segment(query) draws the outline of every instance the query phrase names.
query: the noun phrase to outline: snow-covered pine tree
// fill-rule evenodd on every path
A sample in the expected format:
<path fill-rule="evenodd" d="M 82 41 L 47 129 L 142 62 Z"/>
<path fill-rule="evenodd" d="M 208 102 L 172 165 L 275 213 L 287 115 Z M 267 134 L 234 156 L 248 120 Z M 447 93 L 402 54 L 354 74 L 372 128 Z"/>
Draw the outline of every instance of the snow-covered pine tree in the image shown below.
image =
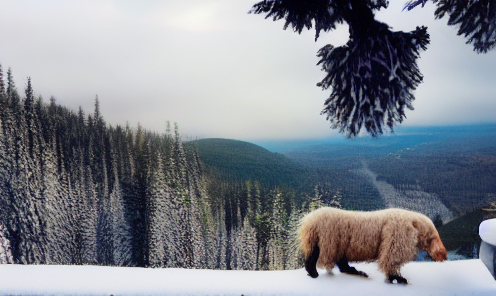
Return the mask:
<path fill-rule="evenodd" d="M 206 222 L 209 216 L 210 208 L 209 204 L 204 201 L 207 199 L 206 193 L 203 187 L 198 156 L 195 151 L 191 151 L 191 156 L 188 162 L 188 190 L 190 197 L 190 220 L 193 261 L 193 268 L 208 268 L 208 263 L 213 258 L 208 258 L 208 249 L 209 245 L 207 242 L 211 239 L 212 229 L 209 229 L 210 225 Z"/>
<path fill-rule="evenodd" d="M 80 147 L 75 147 L 73 152 L 74 158 L 71 171 L 72 177 L 74 184 L 72 187 L 73 191 L 73 195 L 75 202 L 75 209 L 74 209 L 77 214 L 75 217 L 75 223 L 73 231 L 75 248 L 75 254 L 74 263 L 78 265 L 83 265 L 83 247 L 84 243 L 83 238 L 84 230 L 83 228 L 85 208 L 85 200 L 86 198 L 84 184 L 83 154 Z"/>
<path fill-rule="evenodd" d="M 302 216 L 301 211 L 295 205 L 293 200 L 284 199 L 284 194 L 281 190 L 277 189 L 273 193 L 273 210 L 272 215 L 273 231 L 270 243 L 270 269 L 282 270 L 299 268 L 298 255 L 299 247 L 296 235 L 297 229 L 299 225 L 299 221 Z M 286 206 L 286 202 L 289 202 L 290 210 L 289 216 Z"/>
<path fill-rule="evenodd" d="M 284 29 L 291 26 L 295 32 L 301 33 L 304 28 L 310 29 L 315 26 L 317 40 L 321 31 L 327 32 L 335 29 L 337 24 L 345 22 L 349 25 L 350 38 L 346 45 L 337 47 L 328 44 L 318 51 L 319 64 L 326 73 L 326 77 L 316 85 L 325 89 L 332 88 L 331 95 L 325 102 L 322 112 L 330 122 L 332 128 L 337 128 L 349 137 L 356 137 L 363 128 L 374 137 L 383 133 L 385 126 L 392 130 L 395 124 L 403 122 L 405 115 L 404 108 L 413 109 L 412 103 L 415 98 L 413 92 L 422 81 L 423 77 L 417 66 L 420 50 L 426 50 L 429 40 L 429 35 L 426 27 L 418 27 L 412 32 L 392 32 L 387 24 L 374 20 L 374 11 L 388 7 L 388 1 L 384 0 L 264 0 L 254 5 L 250 12 L 258 14 L 266 14 L 266 19 L 272 16 L 273 20 L 285 19 Z M 496 0 L 467 1 L 463 0 L 432 0 L 439 5 L 435 16 L 439 18 L 446 14 L 450 14 L 449 25 L 460 24 L 459 35 L 464 34 L 477 52 L 486 52 L 496 45 Z M 415 0 L 406 5 L 409 10 L 420 4 L 424 5 L 427 0 Z"/>
<path fill-rule="evenodd" d="M 10 238 L 12 231 L 12 227 L 10 227 L 10 222 L 12 222 L 12 203 L 9 197 L 10 185 L 10 176 L 13 170 L 13 154 L 10 150 L 11 139 L 9 138 L 11 134 L 8 130 L 12 125 L 12 123 L 7 123 L 12 120 L 12 119 L 3 80 L 3 74 L 0 66 L 0 224 L 2 228 L 2 234 L 3 256 L 7 256 L 7 251 L 12 258 Z M 13 257 L 12 259 L 9 263 L 13 263 Z"/>
<path fill-rule="evenodd" d="M 149 267 L 162 267 L 166 266 L 166 262 L 172 258 L 168 258 L 169 247 L 167 244 L 170 234 L 170 227 L 173 227 L 168 218 L 171 209 L 167 205 L 171 197 L 166 183 L 161 154 L 157 153 L 153 158 L 156 159 L 155 164 L 150 167 L 147 195 L 147 219 L 146 228 L 148 240 L 147 254 Z"/>
<path fill-rule="evenodd" d="M 6 181 L 6 177 L 10 167 L 9 161 L 6 156 L 6 147 L 4 143 L 5 137 L 2 126 L 2 121 L 3 115 L 0 118 L 0 264 L 5 264 L 14 263 L 11 252 L 10 241 L 8 237 L 8 230 L 5 224 L 9 222 L 7 217 L 9 208 L 9 202 L 6 197 L 8 196 Z M 5 92 L 3 86 L 1 67 L 0 68 L 0 103 L 0 111 L 3 113 L 6 109 L 3 103 Z"/>
<path fill-rule="evenodd" d="M 288 219 L 288 225 L 287 225 L 289 236 L 288 234 L 287 251 L 287 257 L 286 265 L 287 269 L 294 269 L 301 268 L 302 262 L 300 259 L 300 244 L 297 238 L 297 230 L 300 225 L 300 221 L 303 216 L 303 211 L 294 204 L 294 201 L 292 201 L 291 208 L 291 213 Z"/>
<path fill-rule="evenodd" d="M 88 165 L 83 165 L 83 185 L 85 192 L 80 201 L 83 205 L 83 212 L 79 215 L 83 215 L 82 222 L 82 229 L 84 230 L 82 234 L 83 240 L 83 263 L 88 264 L 97 264 L 97 193 L 94 182 L 90 164 L 93 158 L 91 146 L 91 141 L 90 139 L 85 156 L 85 161 Z"/>
<path fill-rule="evenodd" d="M 117 162 L 117 156 L 114 148 L 112 148 L 112 163 L 113 187 L 110 194 L 110 207 L 112 240 L 111 244 L 112 258 L 112 265 L 121 266 L 127 266 L 131 264 L 131 252 L 130 229 L 128 222 L 126 221 L 124 203 L 123 194 L 122 192 L 118 175 Z"/>
<path fill-rule="evenodd" d="M 226 269 L 226 262 L 227 240 L 227 233 L 225 219 L 224 204 L 224 200 L 220 200 L 222 201 L 217 205 L 216 226 L 217 231 L 216 238 L 216 249 L 215 260 L 216 258 L 215 268 L 223 270 Z"/>
<path fill-rule="evenodd" d="M 7 231 L 6 227 L 2 224 L 0 224 L 0 264 L 10 264 L 14 263 L 13 260 L 10 247 L 10 242 L 7 237 Z"/>
<path fill-rule="evenodd" d="M 43 213 L 41 217 L 43 222 L 43 231 L 40 236 L 45 236 L 46 242 L 46 264 L 70 264 L 72 261 L 64 256 L 63 247 L 67 242 L 68 237 L 67 232 L 73 228 L 65 227 L 65 223 L 67 223 L 67 208 L 63 206 L 66 202 L 67 196 L 67 190 L 64 190 L 60 181 L 56 156 L 56 140 L 52 138 L 52 141 L 43 148 L 41 158 L 42 169 L 41 174 L 41 197 L 43 201 L 44 209 Z"/>
<path fill-rule="evenodd" d="M 256 236 L 256 231 L 254 227 L 250 223 L 248 215 L 245 215 L 242 226 L 240 236 L 240 249 L 238 257 L 238 264 L 237 269 L 246 270 L 254 270 L 256 266 L 257 243 Z"/>
<path fill-rule="evenodd" d="M 323 200 L 322 201 L 323 197 L 322 194 L 320 191 L 320 186 L 319 184 L 315 184 L 314 187 L 314 195 L 308 198 L 308 210 L 311 211 L 319 208 L 324 206 L 325 204 Z"/>
<path fill-rule="evenodd" d="M 276 188 L 272 193 L 272 211 L 271 224 L 272 222 L 270 241 L 268 245 L 269 252 L 270 268 L 272 270 L 286 270 L 288 234 L 286 226 L 288 217 L 286 210 L 283 203 L 282 192 Z"/>
<path fill-rule="evenodd" d="M 5 84 L 3 76 L 3 72 L 1 64 L 0 65 L 0 108 L 3 108 L 6 97 L 6 93 Z"/>
<path fill-rule="evenodd" d="M 331 207 L 338 208 L 342 208 L 341 201 L 342 197 L 342 193 L 341 189 L 338 189 L 332 196 L 328 202 L 327 205 Z"/>
<path fill-rule="evenodd" d="M 112 213 L 110 197 L 108 173 L 105 156 L 100 160 L 102 163 L 101 168 L 102 170 L 101 175 L 102 179 L 97 183 L 99 190 L 97 204 L 97 256 L 99 264 L 104 265 L 113 265 L 113 251 Z"/>
<path fill-rule="evenodd" d="M 132 190 L 131 195 L 128 200 L 132 233 L 133 262 L 138 266 L 144 267 L 148 265 L 146 261 L 148 242 L 146 227 L 146 206 L 147 182 L 149 179 L 149 159 L 150 153 L 145 131 L 139 123 L 134 135 L 133 151 L 135 164 L 134 166 L 135 170 L 132 182 Z"/>
<path fill-rule="evenodd" d="M 11 243 L 13 259 L 17 263 L 26 264 L 41 263 L 45 262 L 45 244 L 38 234 L 43 233 L 42 220 L 43 207 L 40 195 L 41 183 L 40 178 L 40 174 L 37 168 L 36 160 L 30 157 L 28 150 L 27 129 L 24 113 L 22 106 L 16 103 L 16 93 L 15 89 L 10 101 L 15 103 L 11 104 L 11 109 L 18 110 L 18 115 L 14 114 L 13 120 L 15 128 L 9 130 L 14 133 L 9 136 L 13 141 L 12 145 L 13 161 L 12 172 L 10 172 L 8 194 L 10 202 L 10 206 L 9 237 Z"/>
<path fill-rule="evenodd" d="M 174 227 L 177 234 L 178 250 L 180 253 L 177 259 L 178 267 L 189 268 L 193 266 L 193 253 L 192 244 L 191 221 L 191 204 L 190 195 L 188 188 L 187 162 L 180 134 L 179 134 L 177 122 L 175 128 L 172 155 L 174 166 L 169 166 L 168 170 L 172 170 L 172 184 L 171 188 L 173 193 L 172 198 L 172 203 L 177 214 L 176 223 Z"/>

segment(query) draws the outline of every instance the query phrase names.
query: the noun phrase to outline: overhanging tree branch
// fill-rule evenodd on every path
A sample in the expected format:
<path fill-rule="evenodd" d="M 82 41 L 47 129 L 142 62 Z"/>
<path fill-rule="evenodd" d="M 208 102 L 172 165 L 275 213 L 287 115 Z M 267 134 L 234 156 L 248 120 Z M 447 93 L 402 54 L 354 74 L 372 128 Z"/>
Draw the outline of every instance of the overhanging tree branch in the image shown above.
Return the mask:
<path fill-rule="evenodd" d="M 417 60 L 420 56 L 420 50 L 426 50 L 429 40 L 429 35 L 426 27 L 419 27 L 411 32 L 392 32 L 388 25 L 374 20 L 374 11 L 388 6 L 388 1 L 384 0 L 264 0 L 254 5 L 249 13 L 266 14 L 266 18 L 272 17 L 274 21 L 285 18 L 284 30 L 291 26 L 295 32 L 301 33 L 304 28 L 310 29 L 315 27 L 317 41 L 321 31 L 327 32 L 336 28 L 336 24 L 340 24 L 345 22 L 349 25 L 350 39 L 346 45 L 338 47 L 326 44 L 317 54 L 320 59 L 319 64 L 328 75 L 317 85 L 325 89 L 332 88 L 331 95 L 326 101 L 322 112 L 331 123 L 331 128 L 337 128 L 349 137 L 357 136 L 363 126 L 372 137 L 382 134 L 386 124 L 392 131 L 395 123 L 401 123 L 405 117 L 404 108 L 413 109 L 412 103 L 415 98 L 413 92 L 422 81 L 423 77 L 417 65 Z M 460 24 L 458 35 L 464 34 L 477 52 L 486 52 L 496 45 L 496 0 L 431 0 L 439 5 L 435 17 L 442 18 L 446 13 L 450 15 L 449 25 Z M 428 0 L 412 0 L 405 5 L 405 9 L 410 10 L 419 5 L 424 6 Z"/>

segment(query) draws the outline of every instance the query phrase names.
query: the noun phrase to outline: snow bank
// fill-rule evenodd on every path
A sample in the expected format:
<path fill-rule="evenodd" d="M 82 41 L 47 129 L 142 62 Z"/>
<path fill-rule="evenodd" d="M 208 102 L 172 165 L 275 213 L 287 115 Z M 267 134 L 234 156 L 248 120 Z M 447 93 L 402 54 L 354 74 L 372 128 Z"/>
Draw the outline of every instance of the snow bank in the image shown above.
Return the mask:
<path fill-rule="evenodd" d="M 482 240 L 494 246 L 496 246 L 496 219 L 489 219 L 491 220 L 486 220 L 481 223 L 479 227 L 479 234 Z"/>
<path fill-rule="evenodd" d="M 482 222 L 479 227 L 479 234 L 482 240 L 479 257 L 486 266 L 490 272 L 492 276 L 496 279 L 496 219 L 490 219 Z"/>
<path fill-rule="evenodd" d="M 12 265 L 0 265 L 0 295 L 152 295 L 362 295 L 496 295 L 496 282 L 480 260 L 466 260 L 462 261 L 447 261 L 442 263 L 426 262 L 413 262 L 403 266 L 402 273 L 410 281 L 409 285 L 386 284 L 384 275 L 379 272 L 375 263 L 353 265 L 369 274 L 369 279 L 342 274 L 336 268 L 333 275 L 328 274 L 323 270 L 319 271 L 321 275 L 316 279 L 309 278 L 303 269 L 287 271 L 238 271 L 134 268 L 86 266 L 62 266 L 46 265 L 34 266 Z"/>

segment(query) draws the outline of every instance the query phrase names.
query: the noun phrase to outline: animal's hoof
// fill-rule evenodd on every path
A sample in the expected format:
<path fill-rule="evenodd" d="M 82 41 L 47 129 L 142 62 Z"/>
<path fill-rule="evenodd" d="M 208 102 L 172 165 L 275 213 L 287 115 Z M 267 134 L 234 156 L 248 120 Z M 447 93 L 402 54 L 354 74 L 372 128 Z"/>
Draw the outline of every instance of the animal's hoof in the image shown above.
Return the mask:
<path fill-rule="evenodd" d="M 350 266 L 346 267 L 343 267 L 341 271 L 341 272 L 346 273 L 351 275 L 355 275 L 364 277 L 368 278 L 368 276 L 365 272 L 357 270 L 355 267 L 351 267 Z"/>
<path fill-rule="evenodd" d="M 357 275 L 360 276 L 367 278 L 369 277 L 365 272 L 359 271 L 358 271 Z"/>
<path fill-rule="evenodd" d="M 307 275 L 313 278 L 316 278 L 320 275 L 316 272 L 314 273 L 308 273 Z"/>
<path fill-rule="evenodd" d="M 407 280 L 403 277 L 398 275 L 390 275 L 388 279 L 390 283 L 394 283 L 394 282 L 396 279 L 396 283 L 401 284 L 408 284 Z"/>

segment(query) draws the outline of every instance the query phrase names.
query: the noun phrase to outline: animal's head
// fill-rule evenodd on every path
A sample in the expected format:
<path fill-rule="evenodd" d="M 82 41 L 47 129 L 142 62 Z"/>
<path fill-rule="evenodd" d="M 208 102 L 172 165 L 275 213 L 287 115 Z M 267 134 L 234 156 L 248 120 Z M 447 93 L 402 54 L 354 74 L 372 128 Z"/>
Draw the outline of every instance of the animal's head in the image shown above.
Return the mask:
<path fill-rule="evenodd" d="M 428 245 L 428 247 L 426 251 L 430 254 L 429 255 L 434 261 L 439 262 L 447 260 L 447 252 L 438 234 L 433 238 L 431 239 Z"/>
<path fill-rule="evenodd" d="M 419 248 L 427 252 L 428 254 L 434 261 L 439 262 L 447 260 L 447 252 L 445 247 L 441 240 L 440 236 L 436 229 L 431 220 L 426 217 L 414 222 L 414 226 L 419 232 Z"/>

